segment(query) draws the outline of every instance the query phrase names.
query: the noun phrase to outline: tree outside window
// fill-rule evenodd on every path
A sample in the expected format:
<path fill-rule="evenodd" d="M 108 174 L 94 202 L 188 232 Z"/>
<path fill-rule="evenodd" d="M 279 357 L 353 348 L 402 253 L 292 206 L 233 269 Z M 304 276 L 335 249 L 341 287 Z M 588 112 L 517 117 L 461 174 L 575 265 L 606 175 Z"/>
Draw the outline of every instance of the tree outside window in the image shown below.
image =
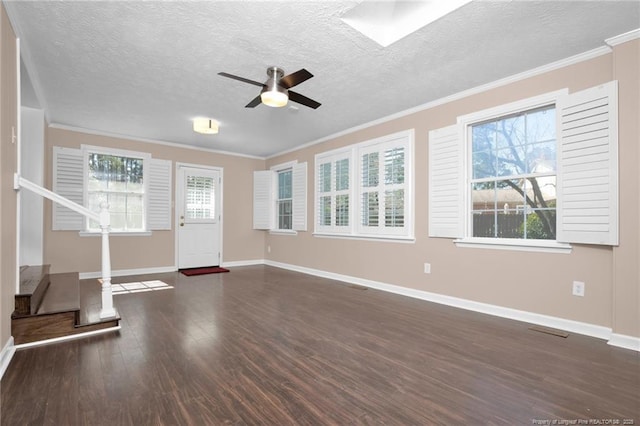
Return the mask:
<path fill-rule="evenodd" d="M 473 237 L 535 239 L 556 240 L 556 151 L 555 106 L 552 105 L 476 124 L 471 126 L 472 166 L 471 192 Z"/>
<path fill-rule="evenodd" d="M 96 153 L 88 153 L 88 162 L 87 192 L 89 209 L 99 212 L 101 203 L 106 202 L 109 206 L 109 210 L 111 217 L 111 230 L 116 231 L 143 231 L 145 226 L 144 219 L 144 203 L 143 158 L 138 158 Z M 100 225 L 91 219 L 88 226 L 89 230 L 98 230 Z"/>

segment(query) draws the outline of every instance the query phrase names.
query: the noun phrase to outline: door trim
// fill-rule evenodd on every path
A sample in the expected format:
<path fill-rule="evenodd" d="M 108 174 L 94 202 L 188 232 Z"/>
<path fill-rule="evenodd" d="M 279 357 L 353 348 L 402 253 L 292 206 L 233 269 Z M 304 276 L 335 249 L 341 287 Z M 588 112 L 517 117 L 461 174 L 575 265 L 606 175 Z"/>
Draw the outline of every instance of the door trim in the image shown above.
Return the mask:
<path fill-rule="evenodd" d="M 224 216 L 223 212 L 224 196 L 224 182 L 223 167 L 210 166 L 206 165 L 181 162 L 175 162 L 175 184 L 173 205 L 174 221 L 174 262 L 176 270 L 178 270 L 179 260 L 179 205 L 178 201 L 181 199 L 182 189 L 180 185 L 180 167 L 192 168 L 218 172 L 220 176 L 219 189 L 220 200 L 219 237 L 220 259 L 219 265 L 222 266 L 224 257 L 223 236 L 223 226 Z"/>

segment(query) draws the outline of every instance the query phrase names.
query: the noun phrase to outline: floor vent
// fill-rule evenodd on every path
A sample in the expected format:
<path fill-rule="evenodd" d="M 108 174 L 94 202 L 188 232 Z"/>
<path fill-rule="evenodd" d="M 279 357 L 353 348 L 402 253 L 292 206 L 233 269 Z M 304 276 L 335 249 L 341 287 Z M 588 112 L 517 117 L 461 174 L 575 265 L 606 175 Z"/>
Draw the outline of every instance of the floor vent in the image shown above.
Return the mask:
<path fill-rule="evenodd" d="M 367 287 L 354 284 L 352 284 L 348 286 L 350 288 L 358 290 L 366 290 L 369 288 Z"/>
<path fill-rule="evenodd" d="M 531 326 L 533 327 L 529 327 L 529 330 L 535 331 L 547 334 L 553 335 L 558 337 L 567 338 L 570 334 L 566 332 L 561 330 L 540 326 Z"/>

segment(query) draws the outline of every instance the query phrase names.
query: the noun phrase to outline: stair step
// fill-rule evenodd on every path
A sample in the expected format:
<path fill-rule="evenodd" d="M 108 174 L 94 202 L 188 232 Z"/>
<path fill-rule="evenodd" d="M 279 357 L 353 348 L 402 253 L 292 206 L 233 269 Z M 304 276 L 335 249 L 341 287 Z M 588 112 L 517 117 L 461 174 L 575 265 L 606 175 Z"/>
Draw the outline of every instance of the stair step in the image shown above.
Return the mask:
<path fill-rule="evenodd" d="M 66 312 L 80 311 L 79 273 L 60 273 L 50 275 L 50 284 L 45 296 L 37 312 L 38 315 Z"/>
<path fill-rule="evenodd" d="M 103 319 L 99 318 L 101 303 L 101 284 L 95 280 L 84 280 L 81 285 L 78 273 L 49 274 L 50 283 L 37 313 L 32 315 L 14 315 L 12 319 L 12 333 L 16 344 L 27 343 L 115 327 L 119 325 L 120 318 L 118 314 L 113 318 Z"/>
<path fill-rule="evenodd" d="M 18 293 L 15 296 L 15 315 L 30 315 L 36 313 L 46 292 L 49 285 L 49 273 L 50 265 L 40 265 L 36 266 L 20 266 L 20 284 Z"/>

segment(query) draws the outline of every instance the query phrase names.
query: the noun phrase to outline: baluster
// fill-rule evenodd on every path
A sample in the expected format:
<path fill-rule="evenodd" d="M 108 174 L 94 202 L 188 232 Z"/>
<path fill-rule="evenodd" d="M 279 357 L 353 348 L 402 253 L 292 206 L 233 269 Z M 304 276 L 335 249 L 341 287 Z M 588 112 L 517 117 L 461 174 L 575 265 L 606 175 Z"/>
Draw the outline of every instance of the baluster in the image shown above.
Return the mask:
<path fill-rule="evenodd" d="M 108 204 L 103 202 L 100 206 L 101 207 L 100 216 L 100 221 L 102 244 L 102 307 L 100 315 L 100 318 L 105 318 L 114 317 L 116 314 L 113 304 L 113 300 L 111 284 L 111 271 L 110 254 L 109 239 L 110 217 L 108 209 Z"/>

